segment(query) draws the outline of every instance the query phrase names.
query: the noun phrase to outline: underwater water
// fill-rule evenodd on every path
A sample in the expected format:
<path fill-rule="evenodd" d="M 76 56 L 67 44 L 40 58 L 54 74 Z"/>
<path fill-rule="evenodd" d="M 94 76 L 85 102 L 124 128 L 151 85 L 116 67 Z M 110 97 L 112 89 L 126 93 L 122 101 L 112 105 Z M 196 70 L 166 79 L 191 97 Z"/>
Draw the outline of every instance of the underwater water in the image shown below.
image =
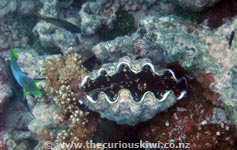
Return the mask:
<path fill-rule="evenodd" d="M 153 149 L 175 149 L 208 150 L 214 149 L 235 150 L 237 146 L 237 41 L 236 35 L 237 19 L 237 2 L 233 0 L 141 0 L 137 1 L 133 0 L 41 0 L 37 1 L 29 0 L 0 0 L 0 150 L 78 150 L 83 149 L 87 150 L 134 149 L 146 150 Z"/>

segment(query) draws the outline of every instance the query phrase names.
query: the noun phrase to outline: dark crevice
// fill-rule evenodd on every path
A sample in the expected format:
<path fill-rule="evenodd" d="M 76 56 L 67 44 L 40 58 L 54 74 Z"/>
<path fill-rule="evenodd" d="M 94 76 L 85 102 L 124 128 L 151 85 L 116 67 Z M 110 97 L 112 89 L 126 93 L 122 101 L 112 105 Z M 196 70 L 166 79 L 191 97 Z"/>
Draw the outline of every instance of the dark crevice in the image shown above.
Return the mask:
<path fill-rule="evenodd" d="M 208 26 L 211 28 L 215 28 L 214 29 L 219 27 L 223 24 L 227 22 L 232 18 L 237 15 L 237 1 L 235 0 L 221 0 L 221 1 L 217 3 L 214 7 L 211 8 L 207 11 L 202 12 L 201 17 L 205 19 L 206 19 L 207 25 Z"/>

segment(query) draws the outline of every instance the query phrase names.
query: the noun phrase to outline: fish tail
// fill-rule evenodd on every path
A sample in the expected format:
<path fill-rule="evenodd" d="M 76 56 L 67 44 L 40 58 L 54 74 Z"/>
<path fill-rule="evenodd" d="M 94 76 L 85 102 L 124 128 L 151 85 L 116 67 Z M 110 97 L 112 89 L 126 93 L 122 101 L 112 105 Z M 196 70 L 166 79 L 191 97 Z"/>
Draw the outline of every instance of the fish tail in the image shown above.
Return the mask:
<path fill-rule="evenodd" d="M 32 112 L 28 104 L 28 102 L 26 98 L 26 97 L 25 93 L 23 97 L 23 102 L 28 112 L 29 112 L 33 119 L 35 119 L 35 117 Z"/>
<path fill-rule="evenodd" d="M 28 103 L 25 105 L 28 111 L 32 117 L 34 120 L 35 118 L 35 117 L 32 112 L 30 108 L 29 107 Z"/>
<path fill-rule="evenodd" d="M 47 16 L 42 15 L 39 13 L 32 10 L 32 12 L 34 15 L 40 19 L 47 21 L 49 20 Z"/>

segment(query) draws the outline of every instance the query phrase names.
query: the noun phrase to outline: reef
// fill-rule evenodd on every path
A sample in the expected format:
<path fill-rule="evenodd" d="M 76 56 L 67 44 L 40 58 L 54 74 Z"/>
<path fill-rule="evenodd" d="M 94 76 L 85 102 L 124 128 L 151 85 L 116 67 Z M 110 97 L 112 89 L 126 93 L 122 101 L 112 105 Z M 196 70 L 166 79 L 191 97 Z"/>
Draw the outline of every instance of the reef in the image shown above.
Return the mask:
<path fill-rule="evenodd" d="M 52 149 L 64 149 L 55 145 L 67 142 L 84 143 L 91 140 L 98 145 L 98 149 L 102 149 L 99 143 L 123 142 L 128 143 L 134 143 L 140 140 L 152 142 L 160 141 L 166 143 L 190 143 L 191 149 L 235 149 L 236 145 L 237 107 L 237 73 L 236 28 L 237 24 L 236 11 L 236 2 L 232 0 L 158 0 L 97 0 L 41 0 L 37 1 L 21 0 L 1 0 L 0 5 L 0 56 L 0 118 L 0 143 L 5 149 L 24 150 L 48 149 L 43 147 L 47 141 L 53 142 Z M 37 83 L 43 94 L 42 98 L 35 98 L 30 95 L 26 97 L 29 107 L 35 117 L 34 120 L 20 100 L 21 89 L 9 84 L 11 80 L 6 74 L 3 60 L 9 59 L 9 50 L 12 48 L 16 49 L 19 54 L 18 62 L 21 69 L 32 77 L 41 78 L 46 77 L 45 81 Z M 56 24 L 45 21 L 31 11 L 50 17 L 72 23 L 79 28 L 81 32 L 74 32 Z"/>
<path fill-rule="evenodd" d="M 100 113 L 101 117 L 109 119 L 114 121 L 119 124 L 125 124 L 134 125 L 152 118 L 156 113 L 160 112 L 165 110 L 176 102 L 176 99 L 182 99 L 186 93 L 187 83 L 185 77 L 178 79 L 175 74 L 171 69 L 161 69 L 157 70 L 151 63 L 148 59 L 132 60 L 128 57 L 125 57 L 120 59 L 118 63 L 108 63 L 103 65 L 102 68 L 96 71 L 92 71 L 89 75 L 84 78 L 80 86 L 82 90 L 86 91 L 86 97 L 88 101 L 85 102 L 87 106 L 90 110 L 96 111 Z"/>

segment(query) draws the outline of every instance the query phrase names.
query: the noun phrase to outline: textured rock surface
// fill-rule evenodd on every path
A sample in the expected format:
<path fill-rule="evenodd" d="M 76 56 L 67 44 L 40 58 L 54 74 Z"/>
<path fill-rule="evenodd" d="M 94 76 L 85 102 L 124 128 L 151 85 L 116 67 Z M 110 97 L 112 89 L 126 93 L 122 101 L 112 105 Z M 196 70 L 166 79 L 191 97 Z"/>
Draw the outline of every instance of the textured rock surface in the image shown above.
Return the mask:
<path fill-rule="evenodd" d="M 7 84 L 8 79 L 6 71 L 5 72 L 4 62 L 1 58 L 0 61 L 0 113 L 4 112 L 3 111 L 4 104 L 7 102 L 12 95 L 12 90 L 10 88 Z"/>
<path fill-rule="evenodd" d="M 59 49 L 59 51 L 63 52 L 67 50 L 70 46 L 76 49 L 81 49 L 81 48 L 85 49 L 88 45 L 90 49 L 92 44 L 98 40 L 93 37 L 83 37 L 78 33 L 73 33 L 57 26 L 51 23 L 41 20 L 36 24 L 36 25 L 33 30 L 34 36 L 38 38 L 39 38 L 40 45 L 44 48 L 48 48 L 51 54 L 50 49 L 55 49 L 55 48 Z M 72 23 L 80 28 L 81 25 L 80 20 L 81 20 L 79 10 L 83 10 L 78 7 L 72 7 L 71 5 L 69 9 L 65 9 L 62 5 L 63 2 L 60 2 L 56 0 L 50 1 L 51 0 L 47 1 L 42 1 L 43 6 L 39 11 L 39 13 L 45 16 L 50 17 L 59 18 L 61 19 Z M 88 14 L 88 18 L 84 18 L 86 22 L 90 17 L 91 18 Z M 97 22 L 99 20 L 93 20 L 92 18 L 92 20 Z M 81 32 L 85 33 L 84 31 Z"/>
<path fill-rule="evenodd" d="M 68 48 L 76 45 L 76 36 L 71 33 L 70 32 L 63 29 L 57 27 L 51 24 L 44 21 L 41 21 L 37 23 L 33 30 L 34 34 L 34 35 L 38 36 L 40 40 L 40 44 L 45 47 L 52 48 L 59 48 L 62 52 Z"/>
<path fill-rule="evenodd" d="M 4 132 L 3 140 L 8 150 L 28 150 L 32 149 L 36 146 L 37 142 L 37 137 L 36 139 L 35 134 L 29 131 L 12 130 L 8 130 Z"/>
<path fill-rule="evenodd" d="M 125 0 L 117 0 L 116 2 L 120 4 L 120 6 L 124 8 L 125 10 L 130 11 L 135 11 L 139 10 L 143 9 L 141 10 L 146 10 L 147 8 L 148 7 L 149 7 L 157 2 L 156 0 L 141 0 L 137 1 Z"/>
<path fill-rule="evenodd" d="M 192 11 L 200 11 L 208 8 L 213 6 L 218 2 L 221 0 L 194 0 L 196 1 L 192 0 L 171 0 L 171 2 L 172 2 L 183 8 L 188 9 Z"/>
<path fill-rule="evenodd" d="M 56 47 L 63 51 L 70 47 L 71 46 L 75 46 L 76 42 L 76 36 L 71 33 L 68 31 L 58 27 L 50 23 L 43 21 L 39 21 L 36 25 L 33 30 L 34 35 L 39 37 L 40 43 L 43 47 L 55 48 Z M 40 11 L 41 14 L 49 17 L 53 17 L 57 18 L 58 14 L 57 10 L 58 2 L 57 0 L 52 0 L 54 1 L 48 0 L 46 1 L 42 1 L 43 5 L 42 9 Z"/>
<path fill-rule="evenodd" d="M 51 104 L 39 104 L 35 106 L 33 112 L 32 112 L 34 115 L 36 119 L 32 120 L 29 124 L 28 126 L 29 130 L 30 130 L 35 133 L 38 133 L 38 131 L 46 128 L 49 129 L 53 129 L 55 124 L 55 120 L 56 114 L 57 114 L 59 110 L 58 109 L 55 105 Z"/>
<path fill-rule="evenodd" d="M 112 20 L 113 22 L 116 18 L 116 16 L 115 14 L 118 8 L 118 5 L 112 3 L 108 3 L 108 5 L 106 0 L 104 0 L 102 1 L 88 2 L 84 4 L 83 4 L 82 8 L 79 13 L 81 20 L 80 26 L 83 33 L 84 33 L 87 35 L 91 35 L 95 33 L 102 25 L 104 25 L 108 27 L 110 26 L 111 28 Z M 107 7 L 104 7 L 105 6 Z"/>
<path fill-rule="evenodd" d="M 33 10 L 36 7 L 37 1 L 25 0 L 18 1 L 16 0 L 1 0 L 0 5 L 0 18 L 10 13 L 14 13 L 15 12 L 20 14 L 21 15 L 30 14 L 32 9 Z"/>
<path fill-rule="evenodd" d="M 1 92 L 0 97 L 0 113 L 3 111 L 4 107 L 4 105 L 9 99 L 12 95 L 12 90 L 8 87 L 10 86 L 4 85 L 0 83 L 0 94 Z"/>
<path fill-rule="evenodd" d="M 81 34 L 71 33 L 63 29 L 61 29 L 47 22 L 43 21 L 39 21 L 34 30 L 34 34 L 39 37 L 39 40 L 42 46 L 47 47 L 57 47 L 63 52 L 71 46 L 76 49 L 79 47 L 87 47 L 89 50 L 96 43 L 98 43 L 98 41 L 103 39 L 99 32 L 103 32 L 103 30 L 112 30 L 115 25 L 113 24 L 118 18 L 117 14 L 118 10 L 122 10 L 125 9 L 127 13 L 134 17 L 134 25 L 137 26 L 138 20 L 148 14 L 165 14 L 169 13 L 174 12 L 175 6 L 167 1 L 163 1 L 157 2 L 153 0 L 147 1 L 129 1 L 129 4 L 125 1 L 112 1 L 108 0 L 83 2 L 80 3 L 80 7 L 74 7 L 73 4 L 76 1 L 65 3 L 56 0 L 52 1 L 42 1 L 43 7 L 39 11 L 40 14 L 66 20 L 78 26 L 81 30 Z M 63 6 L 68 4 L 69 6 Z M 85 37 L 89 35 L 89 38 Z M 64 9 L 66 7 L 69 9 Z"/>
<path fill-rule="evenodd" d="M 5 17 L 0 19 L 0 35 L 1 33 L 0 42 L 0 51 L 8 49 L 12 47 L 27 48 L 29 48 L 30 41 L 33 39 L 30 39 L 32 34 L 32 30 L 36 22 L 34 16 L 26 15 L 17 15 L 13 13 Z"/>
<path fill-rule="evenodd" d="M 0 41 L 0 51 L 4 50 L 2 49 L 7 49 L 11 47 L 29 47 L 29 42 L 30 38 L 31 30 L 33 27 L 35 22 L 34 17 L 32 14 L 32 10 L 35 10 L 37 6 L 38 2 L 37 1 L 25 0 L 19 1 L 15 0 L 11 0 L 7 1 L 8 0 L 4 0 L 0 2 L 0 35 L 1 33 Z"/>

